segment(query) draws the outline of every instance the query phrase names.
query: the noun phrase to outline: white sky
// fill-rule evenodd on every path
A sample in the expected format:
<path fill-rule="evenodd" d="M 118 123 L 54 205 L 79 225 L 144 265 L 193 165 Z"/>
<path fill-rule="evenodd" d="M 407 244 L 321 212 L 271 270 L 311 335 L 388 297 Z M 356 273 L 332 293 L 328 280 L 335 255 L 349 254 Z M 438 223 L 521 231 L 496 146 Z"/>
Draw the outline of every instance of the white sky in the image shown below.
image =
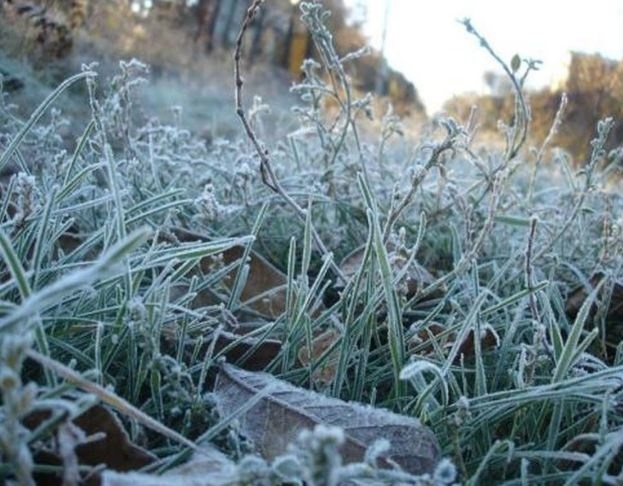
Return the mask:
<path fill-rule="evenodd" d="M 532 75 L 532 86 L 547 85 L 559 76 L 569 51 L 596 52 L 615 59 L 623 59 L 623 0 L 418 0 L 346 0 L 347 5 L 364 4 L 368 11 L 366 29 L 373 46 L 380 48 L 386 2 L 391 2 L 385 52 L 391 66 L 406 75 L 415 85 L 430 114 L 439 109 L 444 101 L 455 94 L 467 91 L 483 92 L 485 87 L 482 76 L 485 70 L 499 71 L 495 63 L 457 21 L 465 17 L 471 18 L 473 25 L 505 60 L 509 61 L 514 54 L 543 60 L 541 71 Z"/>

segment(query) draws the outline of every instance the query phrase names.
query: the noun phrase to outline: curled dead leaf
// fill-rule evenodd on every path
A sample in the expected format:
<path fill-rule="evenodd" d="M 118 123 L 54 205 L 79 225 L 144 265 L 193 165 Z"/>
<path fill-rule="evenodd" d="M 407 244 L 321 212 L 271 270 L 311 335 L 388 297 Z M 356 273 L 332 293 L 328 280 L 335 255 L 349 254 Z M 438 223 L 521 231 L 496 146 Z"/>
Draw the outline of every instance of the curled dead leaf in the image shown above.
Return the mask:
<path fill-rule="evenodd" d="M 588 282 L 591 288 L 586 288 L 582 285 L 569 294 L 565 306 L 566 313 L 574 319 L 582 305 L 592 290 L 598 286 L 606 276 L 603 272 L 599 272 L 592 275 Z M 610 304 L 608 308 L 606 318 L 609 320 L 623 320 L 623 282 L 617 280 L 612 283 L 612 293 L 610 297 Z M 596 312 L 596 305 L 594 305 L 590 312 Z"/>
<path fill-rule="evenodd" d="M 277 319 L 285 310 L 285 290 L 287 279 L 285 275 L 256 252 L 251 251 L 247 263 L 249 267 L 246 283 L 240 295 L 240 300 L 243 306 L 271 319 Z M 215 256 L 211 256 L 202 258 L 197 268 L 191 271 L 191 275 L 201 273 L 206 276 L 213 272 L 219 265 L 223 266 L 233 264 L 242 258 L 245 250 L 244 246 L 234 246 Z M 170 235 L 163 231 L 158 238 L 176 243 L 210 242 L 209 237 L 180 228 L 174 228 L 169 231 Z M 70 230 L 60 236 L 56 243 L 57 249 L 66 254 L 72 252 L 83 243 L 78 227 L 74 224 Z M 210 291 L 200 291 L 190 305 L 195 308 L 216 305 L 221 301 Z M 223 277 L 222 284 L 231 292 L 239 266 L 237 266 Z M 188 287 L 184 284 L 171 286 L 171 298 L 180 297 L 188 292 Z M 97 249 L 90 249 L 92 253 Z"/>
<path fill-rule="evenodd" d="M 486 327 L 481 330 L 480 337 L 480 342 L 481 350 L 484 351 L 499 346 L 499 337 L 492 328 Z M 470 330 L 467 334 L 461 345 L 457 357 L 457 361 L 462 354 L 466 358 L 473 358 L 475 355 L 475 349 L 474 330 Z"/>

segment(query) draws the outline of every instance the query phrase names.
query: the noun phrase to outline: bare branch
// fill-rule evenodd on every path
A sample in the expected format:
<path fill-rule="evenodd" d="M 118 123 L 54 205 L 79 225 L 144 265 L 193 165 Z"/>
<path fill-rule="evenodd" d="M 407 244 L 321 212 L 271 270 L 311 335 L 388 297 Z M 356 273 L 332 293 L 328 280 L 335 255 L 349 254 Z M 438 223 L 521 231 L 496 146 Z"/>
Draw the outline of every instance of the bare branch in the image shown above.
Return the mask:
<path fill-rule="evenodd" d="M 246 13 L 236 40 L 234 55 L 235 97 L 236 112 L 242 123 L 247 135 L 254 147 L 260 159 L 260 171 L 263 183 L 273 191 L 283 198 L 288 205 L 293 208 L 297 215 L 304 221 L 306 217 L 306 211 L 285 191 L 273 169 L 269 150 L 260 142 L 245 113 L 242 101 L 242 92 L 244 81 L 241 72 L 240 62 L 242 57 L 242 47 L 245 35 L 265 0 L 253 0 Z M 326 255 L 330 253 L 324 244 L 314 227 L 312 225 L 312 236 L 317 247 L 322 254 Z M 341 281 L 346 283 L 347 279 L 336 263 L 332 261 L 331 268 Z"/>

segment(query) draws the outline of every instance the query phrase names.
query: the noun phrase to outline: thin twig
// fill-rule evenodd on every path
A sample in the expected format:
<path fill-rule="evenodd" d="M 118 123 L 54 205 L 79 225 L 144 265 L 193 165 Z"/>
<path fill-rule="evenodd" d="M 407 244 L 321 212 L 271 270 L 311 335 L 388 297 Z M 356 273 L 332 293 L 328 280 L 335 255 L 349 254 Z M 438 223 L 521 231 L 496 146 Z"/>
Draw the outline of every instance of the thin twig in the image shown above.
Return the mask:
<path fill-rule="evenodd" d="M 562 93 L 560 103 L 549 131 L 536 155 L 533 171 L 530 179 L 527 198 L 529 204 L 532 202 L 536 180 L 538 170 L 542 162 L 546 150 L 551 143 L 553 139 L 558 132 L 563 120 L 563 116 L 568 103 L 567 93 Z"/>
<path fill-rule="evenodd" d="M 508 146 L 506 156 L 506 161 L 510 161 L 516 157 L 527 138 L 528 132 L 530 112 L 523 93 L 522 86 L 524 80 L 532 65 L 530 64 L 528 70 L 520 82 L 504 60 L 496 53 L 488 42 L 473 26 L 470 19 L 465 18 L 461 22 L 468 32 L 476 37 L 482 46 L 502 68 L 510 80 L 516 95 L 516 116 L 513 125 L 513 134 Z"/>
<path fill-rule="evenodd" d="M 236 112 L 241 121 L 247 135 L 255 149 L 260 159 L 260 170 L 263 183 L 273 191 L 283 198 L 286 203 L 291 207 L 303 221 L 306 217 L 306 211 L 285 191 L 273 169 L 269 150 L 261 143 L 245 114 L 242 102 L 242 90 L 244 82 L 241 72 L 240 61 L 242 57 L 242 48 L 244 37 L 248 29 L 264 1 L 265 0 L 253 0 L 247 11 L 236 39 L 234 57 L 235 95 Z M 316 230 L 312 227 L 312 237 L 321 254 L 326 255 L 330 253 L 324 244 Z M 348 279 L 333 260 L 330 267 L 340 280 L 346 283 Z"/>
<path fill-rule="evenodd" d="M 530 221 L 530 229 L 527 242 L 525 254 L 525 285 L 528 290 L 532 290 L 534 281 L 532 260 L 535 236 L 538 219 L 533 216 Z M 531 291 L 529 298 L 529 303 L 532 314 L 534 320 L 538 322 L 540 321 L 536 299 L 534 293 Z"/>
<path fill-rule="evenodd" d="M 432 152 L 427 161 L 413 177 L 409 191 L 401 200 L 396 207 L 392 209 L 385 224 L 383 232 L 383 241 L 387 242 L 391 234 L 393 228 L 396 222 L 405 209 L 410 206 L 417 190 L 426 176 L 432 168 L 440 164 L 440 157 L 445 151 L 454 149 L 456 140 L 453 134 L 449 133 L 441 143 L 433 147 Z"/>
<path fill-rule="evenodd" d="M 585 183 L 583 188 L 579 194 L 576 202 L 564 223 L 560 226 L 558 231 L 554 237 L 534 256 L 534 261 L 538 260 L 550 251 L 576 220 L 576 217 L 579 213 L 583 205 L 585 200 L 593 185 L 593 174 L 597 164 L 604 155 L 605 151 L 604 147 L 611 130 L 614 125 L 614 122 L 611 116 L 599 121 L 597 127 L 598 134 L 596 138 L 591 141 L 592 150 L 591 155 L 582 172 L 585 176 Z"/>
<path fill-rule="evenodd" d="M 532 316 L 534 322 L 540 323 L 541 319 L 536 298 L 533 262 L 534 245 L 536 237 L 536 230 L 538 222 L 538 218 L 534 215 L 530 221 L 530 227 L 525 254 L 525 283 L 526 287 L 530 292 L 529 297 L 529 305 Z M 555 366 L 556 360 L 552 346 L 548 341 L 547 333 L 540 333 L 541 344 L 547 355 Z"/>

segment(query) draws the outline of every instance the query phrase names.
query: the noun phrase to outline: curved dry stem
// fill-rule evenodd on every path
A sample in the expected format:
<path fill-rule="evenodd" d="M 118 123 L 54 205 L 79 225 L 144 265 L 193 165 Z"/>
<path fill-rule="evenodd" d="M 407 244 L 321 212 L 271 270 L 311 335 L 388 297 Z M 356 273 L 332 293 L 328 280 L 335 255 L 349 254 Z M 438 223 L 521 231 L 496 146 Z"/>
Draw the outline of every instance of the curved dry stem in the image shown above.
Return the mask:
<path fill-rule="evenodd" d="M 242 102 L 242 90 L 244 82 L 241 72 L 240 62 L 242 57 L 242 46 L 245 34 L 265 0 L 253 0 L 246 13 L 235 43 L 234 60 L 235 94 L 236 113 L 240 119 L 247 135 L 255 149 L 260 159 L 260 170 L 263 183 L 273 191 L 283 198 L 286 202 L 304 222 L 307 213 L 286 191 L 281 184 L 272 166 L 270 152 L 260 141 L 250 124 L 244 110 Z M 330 253 L 317 232 L 312 225 L 311 231 L 313 239 L 320 252 L 325 256 Z M 330 266 L 339 279 L 346 283 L 347 279 L 336 263 L 332 262 Z"/>

